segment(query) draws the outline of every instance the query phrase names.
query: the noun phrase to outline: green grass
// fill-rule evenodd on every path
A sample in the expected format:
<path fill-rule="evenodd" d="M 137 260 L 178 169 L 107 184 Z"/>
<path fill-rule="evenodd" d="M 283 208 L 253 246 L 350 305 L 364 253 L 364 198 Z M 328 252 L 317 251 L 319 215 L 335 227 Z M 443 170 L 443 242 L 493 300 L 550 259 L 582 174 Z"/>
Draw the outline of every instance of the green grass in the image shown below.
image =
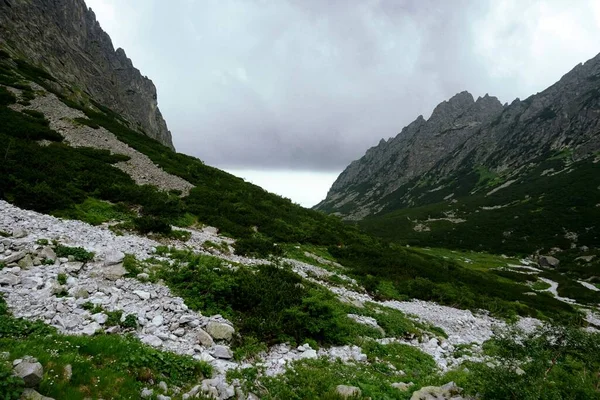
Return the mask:
<path fill-rule="evenodd" d="M 71 256 L 76 260 L 74 261 L 87 262 L 93 260 L 95 254 L 84 249 L 80 247 L 71 247 L 58 244 L 55 246 L 54 250 L 58 258 L 59 257 L 67 257 Z"/>
<path fill-rule="evenodd" d="M 99 225 L 105 222 L 114 221 L 132 221 L 136 214 L 129 209 L 124 203 L 117 204 L 113 204 L 107 201 L 100 200 L 93 198 L 86 198 L 83 202 L 64 212 L 58 212 L 54 214 L 61 217 L 76 219 L 86 222 L 93 225 Z"/>
<path fill-rule="evenodd" d="M 81 336 L 71 336 L 59 334 L 55 329 L 40 322 L 30 322 L 12 317 L 8 314 L 4 300 L 0 298 L 0 349 L 11 353 L 8 362 L 27 355 L 37 358 L 44 368 L 44 378 L 38 390 L 44 395 L 59 399 L 76 400 L 87 398 L 139 398 L 139 394 L 143 387 L 152 386 L 152 381 L 156 382 L 163 380 L 169 384 L 189 388 L 204 376 L 211 376 L 211 369 L 208 364 L 196 361 L 191 358 L 157 350 L 143 344 L 133 337 L 113 335 Z M 5 389 L 3 396 L 10 390 L 19 391 L 19 387 L 11 383 L 10 377 L 5 374 L 5 364 L 0 361 L 0 387 Z M 73 373 L 71 380 L 67 380 L 64 374 L 65 365 L 71 365 Z"/>
<path fill-rule="evenodd" d="M 514 264 L 519 265 L 520 263 L 519 259 L 510 257 L 506 257 L 489 253 L 464 250 L 455 250 L 440 248 L 427 248 L 411 247 L 411 250 L 420 253 L 431 255 L 445 259 L 452 260 L 463 267 L 484 272 L 492 269 L 505 267 L 509 264 Z"/>
<path fill-rule="evenodd" d="M 596 207 L 597 188 L 600 184 L 600 164 L 595 164 L 589 159 L 579 161 L 570 165 L 574 172 L 542 177 L 542 172 L 547 169 L 562 170 L 568 157 L 563 155 L 559 158 L 544 160 L 534 167 L 522 173 L 518 182 L 489 196 L 484 193 L 456 195 L 457 203 L 450 203 L 439 198 L 427 200 L 426 196 L 411 207 L 404 203 L 399 203 L 382 213 L 359 222 L 360 227 L 373 234 L 394 241 L 419 247 L 437 247 L 521 256 L 531 254 L 537 251 L 547 251 L 553 247 L 569 249 L 572 242 L 564 237 L 565 230 L 579 233 L 578 244 L 594 248 L 598 242 L 598 228 L 586 222 L 600 220 L 600 208 Z M 430 217 L 438 218 L 450 210 L 467 222 L 456 224 L 444 221 L 429 224 L 431 231 L 421 233 L 414 230 L 414 220 L 424 221 Z M 504 206 L 498 209 L 483 209 L 483 207 Z M 456 187 L 447 187 L 450 193 L 457 191 Z M 473 189 L 476 182 L 466 185 Z"/>
<path fill-rule="evenodd" d="M 543 281 L 537 281 L 533 283 L 534 284 L 530 287 L 534 290 L 539 291 L 543 291 L 548 289 L 552 286 L 548 283 Z"/>

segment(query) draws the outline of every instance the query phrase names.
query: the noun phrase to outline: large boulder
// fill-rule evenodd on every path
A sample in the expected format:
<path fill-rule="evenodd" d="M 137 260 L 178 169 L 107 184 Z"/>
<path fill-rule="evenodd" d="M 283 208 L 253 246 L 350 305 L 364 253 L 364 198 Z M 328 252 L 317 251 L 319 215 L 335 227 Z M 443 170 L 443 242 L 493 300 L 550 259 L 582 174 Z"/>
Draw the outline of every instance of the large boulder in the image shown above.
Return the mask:
<path fill-rule="evenodd" d="M 27 361 L 23 361 L 18 364 L 14 367 L 14 371 L 15 375 L 23 379 L 25 387 L 32 388 L 37 386 L 42 381 L 43 377 L 43 368 L 41 364 L 34 359 Z"/>
<path fill-rule="evenodd" d="M 211 336 L 205 331 L 199 328 L 198 327 L 197 335 L 197 339 L 199 343 L 203 346 L 208 347 L 213 346 L 214 342 Z"/>
<path fill-rule="evenodd" d="M 105 266 L 109 266 L 119 264 L 123 262 L 125 255 L 124 253 L 118 250 L 111 250 L 106 253 L 105 254 L 104 264 Z"/>
<path fill-rule="evenodd" d="M 336 393 L 340 395 L 344 399 L 348 398 L 357 397 L 361 396 L 362 393 L 360 388 L 353 386 L 342 385 L 338 385 L 336 388 Z"/>
<path fill-rule="evenodd" d="M 12 236 L 15 238 L 23 238 L 27 236 L 28 236 L 28 232 L 25 229 L 21 228 L 15 228 L 12 233 Z"/>
<path fill-rule="evenodd" d="M 560 262 L 557 258 L 550 256 L 540 256 L 538 260 L 538 263 L 540 267 L 547 268 L 556 268 L 559 266 Z"/>
<path fill-rule="evenodd" d="M 21 281 L 20 277 L 12 273 L 5 273 L 1 275 L 0 276 L 0 286 L 6 285 L 7 286 L 13 286 L 19 284 Z"/>
<path fill-rule="evenodd" d="M 215 358 L 224 359 L 231 359 L 233 356 L 233 354 L 229 347 L 220 345 L 216 345 L 213 349 L 212 354 Z"/>
<path fill-rule="evenodd" d="M 32 259 L 31 255 L 28 254 L 26 255 L 20 261 L 19 259 L 18 265 L 20 268 L 26 270 L 31 268 L 34 266 L 33 257 Z"/>
<path fill-rule="evenodd" d="M 55 262 L 57 257 L 55 252 L 51 247 L 47 246 L 40 251 L 38 255 L 42 258 L 50 261 Z"/>
<path fill-rule="evenodd" d="M 208 324 L 206 328 L 206 332 L 215 339 L 220 340 L 231 340 L 234 332 L 235 332 L 234 328 L 229 324 L 211 321 Z"/>
<path fill-rule="evenodd" d="M 459 400 L 464 399 L 458 395 L 463 391 L 454 382 L 450 382 L 440 387 L 430 386 L 424 387 L 416 391 L 412 395 L 411 400 Z"/>
<path fill-rule="evenodd" d="M 20 251 L 13 253 L 4 257 L 5 258 L 0 257 L 0 262 L 1 262 L 6 265 L 19 261 L 27 255 L 27 253 L 23 251 Z"/>
<path fill-rule="evenodd" d="M 108 266 L 107 266 L 102 269 L 102 273 L 101 273 L 104 278 L 113 281 L 115 281 L 121 278 L 125 275 L 127 274 L 127 270 L 124 268 L 122 264 L 116 264 Z"/>

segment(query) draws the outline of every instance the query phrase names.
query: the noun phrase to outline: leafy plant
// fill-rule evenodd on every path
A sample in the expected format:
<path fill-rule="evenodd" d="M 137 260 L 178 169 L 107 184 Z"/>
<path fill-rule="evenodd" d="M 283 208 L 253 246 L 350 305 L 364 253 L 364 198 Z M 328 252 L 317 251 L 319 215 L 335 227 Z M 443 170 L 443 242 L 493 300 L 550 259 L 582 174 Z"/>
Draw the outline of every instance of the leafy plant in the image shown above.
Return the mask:
<path fill-rule="evenodd" d="M 84 249 L 80 247 L 71 247 L 58 244 L 55 248 L 55 252 L 58 257 L 67 257 L 72 256 L 77 261 L 84 262 L 92 261 L 95 255 L 93 252 L 89 252 Z"/>
<path fill-rule="evenodd" d="M 13 375 L 12 368 L 4 362 L 0 362 L 0 398 L 3 400 L 16 400 L 20 399 L 24 387 L 24 383 L 22 379 L 18 377 Z"/>

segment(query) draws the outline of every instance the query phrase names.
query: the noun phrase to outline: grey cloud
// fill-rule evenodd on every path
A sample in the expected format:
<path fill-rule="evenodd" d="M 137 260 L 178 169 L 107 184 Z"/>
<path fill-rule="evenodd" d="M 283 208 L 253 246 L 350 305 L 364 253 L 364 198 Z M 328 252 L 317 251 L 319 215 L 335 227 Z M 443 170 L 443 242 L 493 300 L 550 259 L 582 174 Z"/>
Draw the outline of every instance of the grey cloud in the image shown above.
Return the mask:
<path fill-rule="evenodd" d="M 532 81 L 512 72 L 503 76 L 491 76 L 492 58 L 484 56 L 494 53 L 485 41 L 487 31 L 513 37 L 532 29 L 526 19 L 516 16 L 514 22 L 493 26 L 495 20 L 488 20 L 495 1 L 373 0 L 220 0 L 186 1 L 134 0 L 125 4 L 114 0 L 117 20 L 131 21 L 127 33 L 115 32 L 114 36 L 139 68 L 154 80 L 159 90 L 159 104 L 173 133 L 175 144 L 179 151 L 197 156 L 209 164 L 225 168 L 260 168 L 338 171 L 382 138 L 393 136 L 420 114 L 428 115 L 436 104 L 463 90 L 469 90 L 475 97 L 489 93 L 507 102 L 534 89 L 541 90 L 540 83 L 550 84 L 558 75 Z M 522 56 L 523 48 L 510 53 L 505 63 Z"/>

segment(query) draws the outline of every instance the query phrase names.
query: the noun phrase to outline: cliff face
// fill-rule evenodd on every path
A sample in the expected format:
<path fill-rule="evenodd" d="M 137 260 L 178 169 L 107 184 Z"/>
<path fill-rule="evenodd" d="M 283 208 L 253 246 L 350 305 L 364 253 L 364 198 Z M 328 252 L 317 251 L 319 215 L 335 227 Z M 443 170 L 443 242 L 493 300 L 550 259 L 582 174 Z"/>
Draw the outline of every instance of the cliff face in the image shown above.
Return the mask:
<path fill-rule="evenodd" d="M 84 0 L 1 0 L 0 5 L 0 44 L 30 62 L 42 66 L 58 79 L 87 93 L 93 99 L 110 108 L 130 121 L 134 128 L 168 146 L 173 149 L 171 134 L 158 108 L 156 88 L 151 80 L 141 74 L 127 57 L 123 49 L 114 49 L 111 39 L 101 28 L 92 10 L 87 8 Z"/>
<path fill-rule="evenodd" d="M 512 179 L 522 170 L 560 151 L 569 151 L 574 162 L 600 151 L 600 54 L 584 64 L 578 65 L 558 82 L 544 91 L 521 101 L 517 99 L 509 105 L 502 106 L 496 98 L 487 96 L 475 100 L 468 92 L 462 92 L 438 105 L 428 120 L 420 116 L 389 141 L 382 140 L 377 146 L 369 149 L 362 158 L 351 163 L 336 180 L 325 199 L 315 208 L 351 219 L 361 219 L 374 214 L 427 204 L 426 196 L 414 197 L 413 193 L 434 192 L 453 185 L 449 180 L 458 181 L 466 175 L 482 171 Z M 470 187 L 462 190 L 473 190 L 478 188 Z"/>

